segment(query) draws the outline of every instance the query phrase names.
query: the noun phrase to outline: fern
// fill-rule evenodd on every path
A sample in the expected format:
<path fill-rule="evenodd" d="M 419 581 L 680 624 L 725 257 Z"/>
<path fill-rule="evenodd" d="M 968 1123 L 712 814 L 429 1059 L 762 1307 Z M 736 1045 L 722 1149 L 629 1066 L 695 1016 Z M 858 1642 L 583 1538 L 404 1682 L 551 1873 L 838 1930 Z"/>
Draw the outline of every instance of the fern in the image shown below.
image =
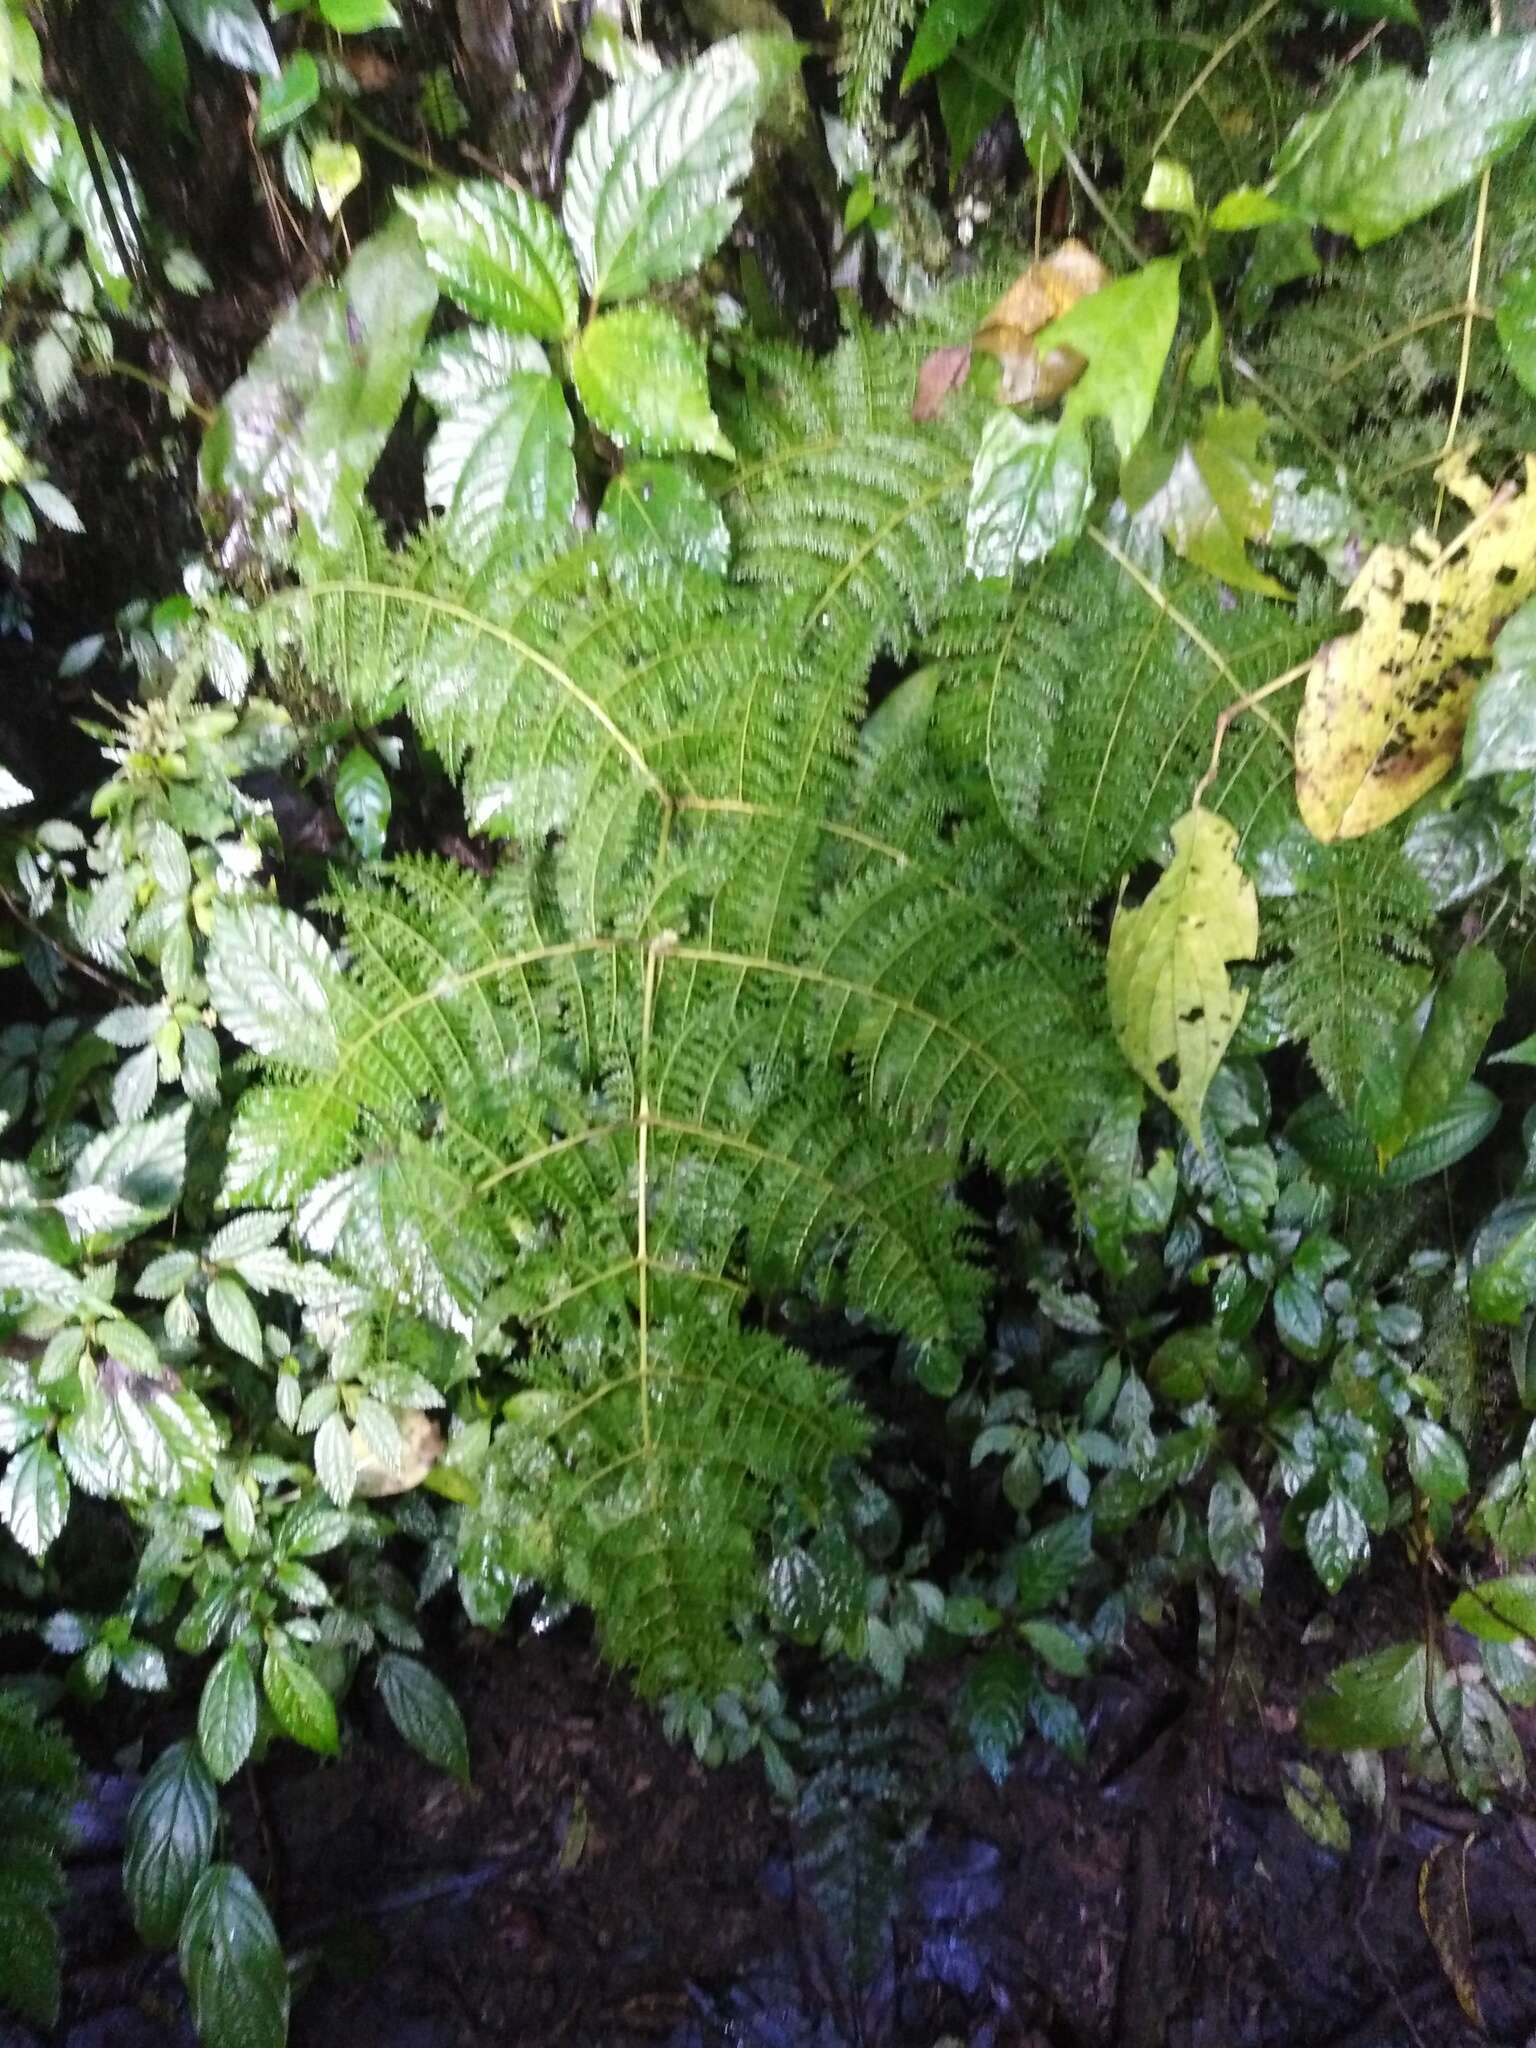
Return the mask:
<path fill-rule="evenodd" d="M 919 0 L 834 0 L 833 12 L 839 33 L 838 67 L 842 82 L 842 105 L 848 119 L 864 126 L 876 113 L 897 52 L 921 10 Z"/>
<path fill-rule="evenodd" d="M 61 1865 L 68 1797 L 77 1777 L 78 1763 L 66 1741 L 37 1717 L 21 1692 L 0 1686 L 0 1943 L 0 2004 L 40 2025 L 51 2026 L 57 2020 L 60 1991 L 59 1941 L 51 1910 L 65 1894 Z"/>

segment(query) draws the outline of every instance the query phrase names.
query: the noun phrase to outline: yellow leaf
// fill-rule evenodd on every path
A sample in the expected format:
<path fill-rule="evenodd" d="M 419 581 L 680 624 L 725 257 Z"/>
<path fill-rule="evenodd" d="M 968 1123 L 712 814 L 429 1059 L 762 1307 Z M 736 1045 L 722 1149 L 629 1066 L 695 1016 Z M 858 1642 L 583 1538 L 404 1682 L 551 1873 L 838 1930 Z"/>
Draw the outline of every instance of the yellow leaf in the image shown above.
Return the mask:
<path fill-rule="evenodd" d="M 1459 537 L 1442 551 L 1422 532 L 1406 546 L 1379 545 L 1367 559 L 1344 601 L 1362 614 L 1358 630 L 1324 645 L 1312 665 L 1295 735 L 1296 791 L 1301 815 L 1314 836 L 1323 842 L 1362 836 L 1390 822 L 1445 777 L 1458 757 L 1470 706 L 1497 635 L 1513 612 L 1536 590 L 1536 458 L 1527 456 L 1524 495 L 1509 485 L 1490 495 Z M 1465 501 L 1479 496 L 1466 472 L 1458 471 L 1446 480 Z"/>
<path fill-rule="evenodd" d="M 1083 243 L 1068 239 L 1048 257 L 1028 267 L 986 315 L 975 335 L 975 347 L 997 358 L 1002 372 L 1000 395 L 1006 403 L 1042 408 L 1056 402 L 1082 373 L 1086 360 L 1072 348 L 1052 349 L 1041 359 L 1032 339 L 1048 323 L 1111 281 L 1111 273 Z"/>
<path fill-rule="evenodd" d="M 1237 836 L 1230 824 L 1198 806 L 1174 823 L 1174 858 L 1140 907 L 1117 910 L 1110 934 L 1106 974 L 1111 1023 L 1124 1056 L 1146 1085 L 1175 1111 L 1197 1147 L 1202 1145 L 1201 1111 L 1205 1095 L 1246 1006 L 1247 994 L 1233 989 L 1226 963 L 1255 957 L 1260 925 L 1256 892 L 1235 859 Z"/>
<path fill-rule="evenodd" d="M 406 1409 L 397 1414 L 402 1446 L 399 1470 L 392 1469 L 375 1455 L 358 1429 L 350 1433 L 356 1468 L 355 1494 L 364 1498 L 381 1498 L 401 1494 L 421 1484 L 443 1453 L 444 1440 L 441 1428 L 431 1415 L 420 1409 Z"/>

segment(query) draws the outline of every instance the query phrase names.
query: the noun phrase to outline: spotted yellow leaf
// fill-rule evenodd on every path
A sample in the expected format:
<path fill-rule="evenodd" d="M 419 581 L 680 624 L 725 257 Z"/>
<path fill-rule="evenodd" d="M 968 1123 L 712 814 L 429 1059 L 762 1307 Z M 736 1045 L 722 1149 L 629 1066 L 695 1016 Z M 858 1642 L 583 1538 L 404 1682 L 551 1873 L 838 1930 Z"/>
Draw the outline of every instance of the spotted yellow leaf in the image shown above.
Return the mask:
<path fill-rule="evenodd" d="M 1501 627 L 1536 588 L 1536 457 L 1527 457 L 1524 493 L 1509 484 L 1492 493 L 1477 491 L 1468 475 L 1447 476 L 1446 483 L 1477 509 L 1462 533 L 1442 548 L 1422 531 L 1406 546 L 1380 545 L 1371 552 L 1344 599 L 1362 617 L 1357 631 L 1325 644 L 1312 665 L 1295 734 L 1296 790 L 1301 815 L 1316 838 L 1325 842 L 1362 836 L 1390 822 L 1444 778 L 1458 757 L 1471 704 Z"/>
<path fill-rule="evenodd" d="M 1123 1055 L 1147 1086 L 1173 1109 L 1197 1146 L 1202 1144 L 1201 1114 L 1204 1098 L 1246 1006 L 1246 993 L 1233 988 L 1227 963 L 1256 956 L 1260 921 L 1256 892 L 1235 858 L 1237 836 L 1230 824 L 1198 806 L 1174 823 L 1172 860 L 1146 899 L 1136 909 L 1118 908 L 1110 934 L 1106 972 L 1110 1020 Z"/>

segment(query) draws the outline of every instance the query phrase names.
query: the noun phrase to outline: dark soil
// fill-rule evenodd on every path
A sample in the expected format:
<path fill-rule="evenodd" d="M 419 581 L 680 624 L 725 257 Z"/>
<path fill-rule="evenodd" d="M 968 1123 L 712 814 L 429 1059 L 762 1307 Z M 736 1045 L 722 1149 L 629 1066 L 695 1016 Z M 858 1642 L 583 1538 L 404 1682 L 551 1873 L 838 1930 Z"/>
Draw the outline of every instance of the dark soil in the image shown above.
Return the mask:
<path fill-rule="evenodd" d="M 854 1982 L 816 1898 L 794 1825 L 771 1803 L 754 1763 L 710 1772 L 669 1743 L 573 1630 L 489 1647 L 454 1672 L 473 1736 L 474 1786 L 464 1791 L 404 1751 L 366 1700 L 348 1757 L 329 1769 L 280 1758 L 259 1774 L 260 1800 L 236 1798 L 237 1849 L 274 1901 L 298 1975 L 293 2048 L 549 2048 L 1255 2048 L 1457 2048 L 1536 2041 L 1536 1827 L 1514 1814 L 1483 1819 L 1390 1787 L 1385 1825 L 1355 1806 L 1348 1853 L 1316 1847 L 1280 1797 L 1293 1712 L 1272 1705 L 1247 1728 L 1225 1725 L 1181 1686 L 1107 1679 L 1096 1688 L 1088 1771 L 1030 1750 L 1001 1790 L 976 1771 L 952 1778 L 938 1744 L 931 1761 L 938 1802 L 907 1863 L 901 1898 L 869 1981 Z M 116 1866 L 131 1775 L 96 1779 L 67 1927 L 66 2048 L 191 2048 L 172 1962 L 139 1951 L 122 1909 Z M 1420 1867 L 1438 1849 L 1465 1873 L 1472 1961 L 1486 2032 L 1466 2020 L 1420 1920 Z M 942 1725 L 936 1700 L 918 1711 L 929 1733 Z M 3 2048 L 32 2038 L 0 2028 Z"/>

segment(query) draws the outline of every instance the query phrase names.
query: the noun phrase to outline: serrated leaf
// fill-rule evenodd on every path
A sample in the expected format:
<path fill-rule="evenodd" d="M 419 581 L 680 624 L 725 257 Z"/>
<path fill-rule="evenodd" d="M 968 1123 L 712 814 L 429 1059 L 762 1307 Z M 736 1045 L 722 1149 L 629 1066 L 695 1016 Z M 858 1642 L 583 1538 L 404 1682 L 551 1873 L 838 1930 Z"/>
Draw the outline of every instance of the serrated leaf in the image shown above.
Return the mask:
<path fill-rule="evenodd" d="M 1492 668 L 1476 688 L 1467 721 L 1462 760 L 1464 773 L 1471 778 L 1536 770 L 1536 602 L 1527 602 L 1505 623 L 1494 644 Z"/>
<path fill-rule="evenodd" d="M 1302 118 L 1278 154 L 1272 188 L 1274 198 L 1302 218 L 1353 238 L 1363 249 L 1387 237 L 1442 203 L 1518 142 L 1536 116 L 1536 36 L 1514 35 L 1448 41 L 1438 47 L 1423 78 L 1395 68 L 1348 85 L 1326 110 Z"/>
<path fill-rule="evenodd" d="M 1365 1520 L 1353 1502 L 1340 1492 L 1332 1492 L 1326 1501 L 1308 1516 L 1305 1525 L 1305 1541 L 1308 1554 L 1319 1577 L 1328 1592 L 1337 1593 L 1356 1566 L 1364 1561 L 1369 1552 L 1369 1534 Z"/>
<path fill-rule="evenodd" d="M 417 1660 L 390 1652 L 379 1658 L 377 1680 L 384 1703 L 397 1732 L 422 1756 L 466 1784 L 470 1779 L 466 1728 L 456 1701 L 434 1674 Z"/>
<path fill-rule="evenodd" d="M 1298 1110 L 1286 1127 L 1286 1136 L 1309 1162 L 1347 1188 L 1401 1188 L 1441 1173 L 1474 1150 L 1497 1124 L 1501 1111 L 1499 1099 L 1480 1083 L 1470 1083 L 1449 1109 L 1423 1129 L 1382 1170 L 1369 1137 L 1325 1096 L 1313 1097 Z"/>
<path fill-rule="evenodd" d="M 569 526 L 578 493 L 572 448 L 573 424 L 559 383 L 548 374 L 515 370 L 492 392 L 463 400 L 446 413 L 429 446 L 425 478 L 427 503 L 446 512 L 450 539 L 458 558 L 473 567 L 482 560 L 509 513 L 542 528 L 558 530 Z"/>
<path fill-rule="evenodd" d="M 1295 733 L 1296 791 L 1300 813 L 1314 836 L 1323 841 L 1360 836 L 1390 822 L 1440 781 L 1455 765 L 1484 659 L 1496 636 L 1536 588 L 1536 458 L 1526 457 L 1524 493 L 1504 492 L 1476 514 L 1462 537 L 1443 549 L 1424 533 L 1405 546 L 1383 544 L 1373 549 L 1342 602 L 1362 617 L 1357 631 L 1326 643 L 1313 663 Z"/>
<path fill-rule="evenodd" d="M 1212 1483 L 1207 1512 L 1207 1531 L 1212 1563 L 1247 1599 L 1254 1600 L 1262 1590 L 1264 1539 L 1261 1508 L 1255 1496 L 1235 1466 L 1222 1466 Z"/>
<path fill-rule="evenodd" d="M 276 1643 L 269 1645 L 263 1663 L 263 1690 L 279 1725 L 293 1740 L 321 1754 L 335 1755 L 339 1748 L 335 1706 L 327 1690 L 308 1665 Z"/>
<path fill-rule="evenodd" d="M 84 533 L 84 527 L 78 512 L 66 494 L 45 479 L 30 479 L 23 483 L 22 488 L 38 512 L 57 529 L 74 534 Z"/>
<path fill-rule="evenodd" d="M 227 1346 L 254 1364 L 261 1365 L 264 1355 L 260 1322 L 257 1312 L 242 1284 L 230 1275 L 220 1274 L 210 1282 L 207 1291 L 207 1304 L 210 1321 L 216 1333 Z"/>
<path fill-rule="evenodd" d="M 680 464 L 645 460 L 629 463 L 607 488 L 597 517 L 597 531 L 612 536 L 628 555 L 640 562 L 680 564 L 723 576 L 729 564 L 730 536 L 723 514 L 698 479 Z"/>
<path fill-rule="evenodd" d="M 1033 1618 L 1020 1622 L 1020 1632 L 1025 1641 L 1052 1670 L 1069 1677 L 1081 1677 L 1087 1674 L 1088 1662 L 1079 1644 L 1064 1628 L 1054 1622 Z"/>
<path fill-rule="evenodd" d="M 459 180 L 450 185 L 398 191 L 399 204 L 414 220 L 428 266 L 449 296 L 474 317 L 511 332 L 553 341 L 567 339 L 575 332 L 579 308 L 579 285 L 571 250 L 553 213 L 531 194 L 487 180 Z"/>
<path fill-rule="evenodd" d="M 183 1740 L 166 1749 L 151 1767 L 132 1803 L 127 1817 L 123 1876 L 125 1893 L 138 1935 L 147 1945 L 168 1947 L 175 1945 L 192 1892 L 212 1861 L 218 1817 L 217 1789 L 195 1745 Z"/>
<path fill-rule="evenodd" d="M 1343 1665 L 1330 1674 L 1325 1692 L 1311 1696 L 1303 1706 L 1300 1725 L 1304 1740 L 1318 1747 L 1341 1750 L 1393 1748 L 1413 1742 L 1425 1727 L 1425 1652 L 1421 1644 L 1404 1642 Z"/>
<path fill-rule="evenodd" d="M 330 1008 L 336 968 L 329 946 L 313 926 L 289 912 L 270 906 L 220 904 L 215 911 L 205 970 L 211 999 L 225 1027 L 251 1049 L 310 1070 L 326 1070 L 335 1063 L 338 1042 Z"/>
<path fill-rule="evenodd" d="M 1069 1590 L 1092 1556 L 1092 1521 L 1087 1515 L 1065 1517 L 1032 1535 L 1019 1550 L 1015 1565 L 1019 1611 L 1026 1616 L 1048 1607 Z"/>
<path fill-rule="evenodd" d="M 280 68 L 269 33 L 253 0 L 170 0 L 171 7 L 182 25 L 211 57 L 240 70 L 263 76 L 276 76 Z"/>
<path fill-rule="evenodd" d="M 1201 1105 L 1244 1010 L 1248 996 L 1233 987 L 1227 963 L 1255 957 L 1259 931 L 1257 894 L 1235 859 L 1237 832 L 1213 813 L 1197 807 L 1173 825 L 1173 858 L 1149 896 L 1137 909 L 1118 908 L 1111 931 L 1105 970 L 1111 1022 L 1123 1054 L 1148 1087 L 1178 1115 L 1195 1145 L 1204 1148 Z"/>
<path fill-rule="evenodd" d="M 752 129 L 774 91 L 798 70 L 799 48 L 787 38 L 742 35 L 717 42 L 688 67 L 632 75 L 617 85 L 591 110 L 576 137 L 566 164 L 563 217 L 591 299 L 631 299 L 651 285 L 688 275 L 719 247 L 740 209 L 736 189 L 750 168 Z"/>
<path fill-rule="evenodd" d="M 1087 367 L 1068 395 L 1063 420 L 1078 425 L 1096 416 L 1107 419 L 1122 461 L 1129 456 L 1146 431 L 1178 319 L 1181 257 L 1173 256 L 1158 259 L 1080 299 L 1040 332 L 1036 345 L 1041 352 L 1067 347 L 1087 359 Z"/>
<path fill-rule="evenodd" d="M 711 407 L 703 343 L 688 333 L 670 313 L 656 306 L 634 306 L 601 316 L 587 324 L 571 354 L 571 374 L 581 403 L 595 425 L 621 446 L 634 445 L 651 454 L 683 450 L 729 456 L 733 454 Z"/>
<path fill-rule="evenodd" d="M 221 1655 L 206 1678 L 200 1699 L 197 1724 L 198 1740 L 210 1771 L 219 1783 L 227 1782 L 243 1765 L 254 1742 L 259 1714 L 256 1684 L 245 1647 L 235 1642 Z"/>
<path fill-rule="evenodd" d="M 1071 546 L 1085 526 L 1094 491 L 1087 443 L 1070 428 L 1023 421 L 1001 408 L 988 419 L 975 460 L 967 516 L 967 566 L 975 576 L 1009 577 L 1015 569 Z"/>
<path fill-rule="evenodd" d="M 381 858 L 392 808 L 392 796 L 388 778 L 375 756 L 363 746 L 353 746 L 337 771 L 335 798 L 337 812 L 349 838 L 366 860 Z"/>
<path fill-rule="evenodd" d="M 190 1996 L 194 2024 L 206 2048 L 284 2048 L 287 2038 L 290 1997 L 285 1962 L 272 1920 L 250 1879 L 236 1866 L 221 1863 L 206 1871 L 195 1888 L 184 1916 L 179 1946 L 180 1969 Z"/>
<path fill-rule="evenodd" d="M 529 335 L 512 335 L 496 327 L 475 326 L 450 334 L 433 343 L 422 355 L 414 376 L 419 392 L 440 412 L 449 413 L 475 398 L 496 392 L 516 373 L 550 374 L 550 362 L 544 347 Z"/>
<path fill-rule="evenodd" d="M 119 1124 L 137 1123 L 150 1113 L 158 1087 L 159 1057 L 156 1047 L 144 1046 L 121 1065 L 113 1079 L 111 1094 L 113 1113 Z"/>
<path fill-rule="evenodd" d="M 316 1436 L 314 1453 L 316 1473 L 327 1494 L 337 1507 L 345 1507 L 351 1500 L 357 1484 L 357 1465 L 346 1420 L 340 1412 L 332 1412 L 320 1426 Z"/>
<path fill-rule="evenodd" d="M 0 1477 L 0 1522 L 29 1555 L 40 1560 L 61 1532 L 67 1518 L 70 1499 L 69 1481 L 60 1458 L 39 1438 L 13 1454 Z"/>

